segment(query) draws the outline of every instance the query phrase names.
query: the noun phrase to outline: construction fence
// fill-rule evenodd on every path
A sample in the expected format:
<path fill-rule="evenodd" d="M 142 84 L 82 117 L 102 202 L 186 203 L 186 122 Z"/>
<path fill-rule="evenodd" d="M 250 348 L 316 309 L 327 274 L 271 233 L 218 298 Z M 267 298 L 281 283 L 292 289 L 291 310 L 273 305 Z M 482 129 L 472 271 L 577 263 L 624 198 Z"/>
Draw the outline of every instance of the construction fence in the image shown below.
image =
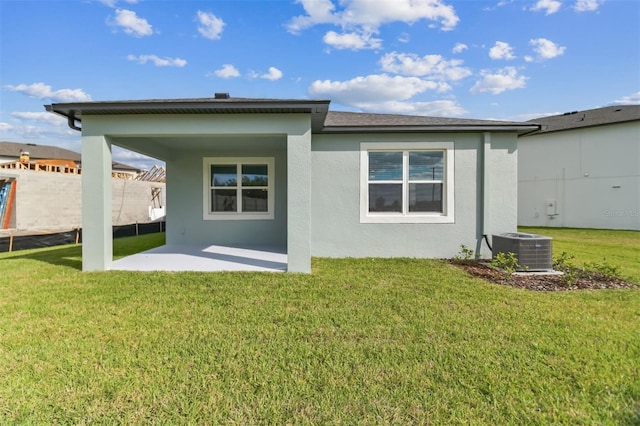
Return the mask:
<path fill-rule="evenodd" d="M 72 230 L 61 232 L 42 234 L 41 233 L 28 235 L 11 235 L 0 237 L 0 252 L 7 252 L 30 249 L 72 244 L 78 244 L 82 242 L 82 228 L 77 228 Z M 127 225 L 113 226 L 113 239 L 117 238 L 134 236 L 162 232 L 166 232 L 166 225 L 164 221 L 147 223 L 139 223 Z"/>

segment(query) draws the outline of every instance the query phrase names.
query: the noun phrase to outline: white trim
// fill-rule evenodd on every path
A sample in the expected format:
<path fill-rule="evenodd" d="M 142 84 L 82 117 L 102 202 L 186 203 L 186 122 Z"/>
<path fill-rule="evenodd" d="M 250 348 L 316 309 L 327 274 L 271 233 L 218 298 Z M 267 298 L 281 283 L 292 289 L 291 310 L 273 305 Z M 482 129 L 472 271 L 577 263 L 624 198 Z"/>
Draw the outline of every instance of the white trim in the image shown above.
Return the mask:
<path fill-rule="evenodd" d="M 360 223 L 455 223 L 454 200 L 454 160 L 455 146 L 454 142 L 361 142 L 360 147 Z M 444 188 L 443 193 L 443 213 L 369 213 L 368 169 L 369 165 L 368 153 L 373 150 L 405 151 L 420 150 L 431 150 L 444 151 L 444 159 L 445 167 L 443 179 Z M 409 173 L 405 164 L 403 168 L 403 173 Z M 403 204 L 407 202 L 406 197 L 403 193 Z M 403 206 L 403 211 L 407 211 L 407 206 Z"/>
<path fill-rule="evenodd" d="M 275 216 L 275 161 L 274 157 L 203 157 L 203 220 L 273 220 Z M 238 212 L 234 213 L 224 212 L 210 212 L 211 201 L 210 166 L 213 164 L 267 164 L 268 181 L 267 190 L 268 190 L 267 207 L 267 212 Z M 238 203 L 242 202 L 240 197 Z"/>

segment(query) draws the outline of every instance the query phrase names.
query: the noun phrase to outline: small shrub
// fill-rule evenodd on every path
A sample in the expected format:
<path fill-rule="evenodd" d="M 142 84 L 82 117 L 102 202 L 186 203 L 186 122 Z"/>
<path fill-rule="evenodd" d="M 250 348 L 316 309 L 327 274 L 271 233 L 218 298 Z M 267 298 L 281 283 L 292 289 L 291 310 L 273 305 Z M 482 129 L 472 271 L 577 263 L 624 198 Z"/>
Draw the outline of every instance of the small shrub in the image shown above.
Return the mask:
<path fill-rule="evenodd" d="M 564 271 L 572 267 L 570 261 L 574 259 L 574 256 L 568 254 L 567 252 L 563 251 L 558 256 L 553 258 L 553 269 L 560 271 Z"/>
<path fill-rule="evenodd" d="M 457 262 L 464 263 L 469 262 L 474 259 L 475 255 L 475 251 L 473 249 L 467 248 L 463 243 L 461 246 L 460 252 L 456 255 L 454 256 L 454 260 Z"/>
<path fill-rule="evenodd" d="M 604 258 L 602 262 L 587 262 L 581 267 L 575 266 L 569 262 L 574 259 L 574 256 L 570 255 L 563 251 L 559 256 L 555 257 L 553 264 L 555 270 L 563 272 L 562 279 L 567 286 L 574 286 L 579 279 L 596 279 L 600 277 L 610 278 L 615 278 L 619 277 L 619 267 L 608 263 Z"/>
<path fill-rule="evenodd" d="M 561 278 L 564 283 L 568 288 L 576 284 L 581 275 L 581 271 L 570 263 L 575 257 L 564 251 L 557 256 L 553 260 L 553 268 L 554 270 L 562 272 Z"/>
<path fill-rule="evenodd" d="M 609 278 L 615 278 L 619 276 L 619 267 L 608 263 L 604 257 L 602 263 L 594 262 L 589 262 L 585 263 L 583 269 L 587 272 L 596 272 Z"/>
<path fill-rule="evenodd" d="M 572 267 L 568 267 L 562 271 L 561 279 L 568 288 L 575 285 L 581 276 L 579 269 Z"/>
<path fill-rule="evenodd" d="M 503 253 L 505 252 L 500 252 L 492 259 L 490 263 L 493 267 L 504 270 L 510 277 L 516 270 L 521 269 L 518 263 L 517 255 L 513 252 Z"/>

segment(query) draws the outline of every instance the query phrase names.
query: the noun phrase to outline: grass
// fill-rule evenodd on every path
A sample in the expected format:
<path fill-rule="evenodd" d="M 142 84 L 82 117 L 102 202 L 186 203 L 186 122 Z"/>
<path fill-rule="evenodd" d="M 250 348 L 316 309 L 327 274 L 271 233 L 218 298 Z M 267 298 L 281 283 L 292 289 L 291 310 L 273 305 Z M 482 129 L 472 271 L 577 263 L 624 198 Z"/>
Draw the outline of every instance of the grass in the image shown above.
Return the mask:
<path fill-rule="evenodd" d="M 606 264 L 619 267 L 620 276 L 634 283 L 640 284 L 640 231 L 603 230 L 599 229 L 553 228 L 546 228 L 522 227 L 518 229 L 523 232 L 534 233 L 553 237 L 553 252 L 555 256 L 565 252 L 575 257 L 572 262 L 577 266 L 582 266 L 586 263 L 593 263 Z"/>
<path fill-rule="evenodd" d="M 80 272 L 80 247 L 64 247 L 0 254 L 0 424 L 339 424 L 637 424 L 640 420 L 640 290 L 616 290 L 539 293 L 488 284 L 440 261 L 411 259 L 313 259 L 313 274 Z M 162 243 L 160 235 L 114 240 L 114 253 L 119 256 Z"/>

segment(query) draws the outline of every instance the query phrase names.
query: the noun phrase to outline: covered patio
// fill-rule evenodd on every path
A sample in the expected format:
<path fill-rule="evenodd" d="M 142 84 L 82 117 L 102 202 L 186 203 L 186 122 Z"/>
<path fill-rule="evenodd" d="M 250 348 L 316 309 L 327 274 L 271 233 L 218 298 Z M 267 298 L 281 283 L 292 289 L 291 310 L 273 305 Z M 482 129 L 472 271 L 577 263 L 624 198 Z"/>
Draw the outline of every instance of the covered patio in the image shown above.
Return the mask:
<path fill-rule="evenodd" d="M 251 99 L 231 98 L 224 94 L 216 94 L 215 98 L 198 99 L 69 103 L 48 105 L 47 110 L 68 117 L 70 127 L 82 131 L 83 201 L 83 270 L 188 270 L 195 271 L 252 270 L 310 272 L 311 180 L 311 134 L 322 128 L 328 109 L 329 101 Z M 112 145 L 120 147 L 165 161 L 167 173 L 166 192 L 167 199 L 166 246 L 115 261 L 112 257 L 112 186 L 111 179 Z M 254 213 L 248 203 L 245 211 L 244 199 L 264 199 L 268 208 L 259 207 Z M 256 172 L 265 184 L 261 186 L 243 179 Z M 242 200 L 229 206 L 217 203 L 219 199 L 231 198 L 230 191 L 234 191 L 233 200 Z M 256 250 L 252 247 L 279 247 L 274 251 Z M 220 171 L 229 165 L 237 167 L 234 173 Z M 218 181 L 216 175 L 228 179 Z"/>
<path fill-rule="evenodd" d="M 233 271 L 266 272 L 282 272 L 287 271 L 287 255 L 285 251 L 275 248 L 248 248 L 213 245 L 206 246 L 190 245 L 166 245 L 112 261 L 112 270 L 133 271 L 167 271 L 172 272 L 187 271 L 210 272 Z"/>

